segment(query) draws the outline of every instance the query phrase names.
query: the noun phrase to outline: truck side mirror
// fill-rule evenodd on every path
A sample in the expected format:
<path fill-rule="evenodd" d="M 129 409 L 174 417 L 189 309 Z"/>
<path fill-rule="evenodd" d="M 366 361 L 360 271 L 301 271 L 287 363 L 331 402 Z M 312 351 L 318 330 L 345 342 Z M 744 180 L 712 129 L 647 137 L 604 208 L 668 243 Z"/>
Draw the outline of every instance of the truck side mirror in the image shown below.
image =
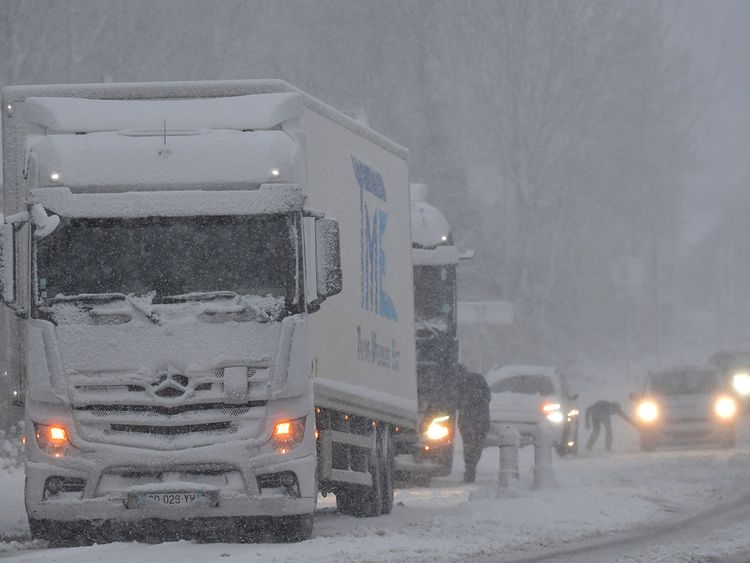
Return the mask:
<path fill-rule="evenodd" d="M 5 304 L 15 303 L 14 257 L 14 230 L 12 224 L 5 224 L 4 217 L 0 214 L 0 296 Z"/>
<path fill-rule="evenodd" d="M 336 220 L 328 218 L 321 218 L 316 220 L 316 244 L 317 266 L 317 291 L 319 298 L 326 298 L 340 293 L 342 289 L 342 276 L 339 231 L 339 225 Z"/>

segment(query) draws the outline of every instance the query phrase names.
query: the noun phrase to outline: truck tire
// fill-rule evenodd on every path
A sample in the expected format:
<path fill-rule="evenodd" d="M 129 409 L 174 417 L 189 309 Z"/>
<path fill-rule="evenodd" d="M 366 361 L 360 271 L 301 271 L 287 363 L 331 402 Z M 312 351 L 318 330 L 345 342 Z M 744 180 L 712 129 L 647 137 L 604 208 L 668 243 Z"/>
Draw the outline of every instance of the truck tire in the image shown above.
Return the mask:
<path fill-rule="evenodd" d="M 369 456 L 369 465 L 373 483 L 372 487 L 365 487 L 353 485 L 340 489 L 335 493 L 338 512 L 358 517 L 372 517 L 379 516 L 383 510 L 384 488 L 384 464 L 382 460 L 382 449 L 379 445 L 373 454 Z"/>
<path fill-rule="evenodd" d="M 286 543 L 294 543 L 309 540 L 312 536 L 314 521 L 314 514 L 304 514 L 300 515 L 274 518 L 271 527 L 274 538 L 277 542 Z"/>
<path fill-rule="evenodd" d="M 381 443 L 383 451 L 381 457 L 384 463 L 383 472 L 383 491 L 382 514 L 390 514 L 394 505 L 395 459 L 395 446 L 389 430 L 386 428 L 382 435 Z"/>
<path fill-rule="evenodd" d="M 48 542 L 51 547 L 69 547 L 84 546 L 92 544 L 100 538 L 93 537 L 93 528 L 88 521 L 67 521 L 43 520 L 30 518 L 29 521 L 29 526 L 31 533 L 33 539 L 40 539 Z"/>

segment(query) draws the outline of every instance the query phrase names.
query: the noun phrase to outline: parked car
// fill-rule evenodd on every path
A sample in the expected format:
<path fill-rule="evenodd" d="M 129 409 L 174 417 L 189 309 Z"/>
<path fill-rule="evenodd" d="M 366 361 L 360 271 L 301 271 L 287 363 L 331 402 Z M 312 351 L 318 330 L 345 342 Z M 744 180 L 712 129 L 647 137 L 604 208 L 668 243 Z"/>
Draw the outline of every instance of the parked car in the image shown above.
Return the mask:
<path fill-rule="evenodd" d="M 733 447 L 735 443 L 735 430 L 738 407 L 738 402 L 715 369 L 706 367 L 679 367 L 648 375 L 640 393 L 631 394 L 631 399 L 636 401 L 636 420 L 640 433 L 641 449 L 648 452 L 658 446 L 700 443 L 716 444 L 723 447 Z"/>
<path fill-rule="evenodd" d="M 579 413 L 576 403 L 578 395 L 572 394 L 565 374 L 555 367 L 510 365 L 490 371 L 486 376 L 492 395 L 490 406 L 490 416 L 492 424 L 509 424 L 517 428 L 521 436 L 522 446 L 532 442 L 534 430 L 538 424 L 547 425 L 553 437 L 553 442 L 559 456 L 577 452 L 578 443 Z"/>

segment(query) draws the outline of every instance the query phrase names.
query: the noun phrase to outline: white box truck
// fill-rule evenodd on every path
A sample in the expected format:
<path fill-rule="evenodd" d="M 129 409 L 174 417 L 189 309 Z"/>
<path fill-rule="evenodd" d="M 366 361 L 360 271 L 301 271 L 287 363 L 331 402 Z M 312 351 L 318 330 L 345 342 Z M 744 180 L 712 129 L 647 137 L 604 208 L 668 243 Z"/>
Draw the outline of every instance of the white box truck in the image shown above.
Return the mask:
<path fill-rule="evenodd" d="M 340 511 L 365 517 L 390 512 L 393 503 L 394 431 L 417 431 L 417 402 L 407 153 L 403 148 L 281 80 L 252 81 L 16 86 L 3 89 L 4 216 L 1 228 L 2 297 L 10 314 L 3 314 L 11 357 L 5 366 L 17 403 L 26 404 L 26 507 L 33 536 L 50 539 L 106 536 L 162 521 L 170 531 L 218 528 L 252 536 L 253 525 L 265 521 L 282 540 L 309 538 L 318 491 L 334 493 Z"/>

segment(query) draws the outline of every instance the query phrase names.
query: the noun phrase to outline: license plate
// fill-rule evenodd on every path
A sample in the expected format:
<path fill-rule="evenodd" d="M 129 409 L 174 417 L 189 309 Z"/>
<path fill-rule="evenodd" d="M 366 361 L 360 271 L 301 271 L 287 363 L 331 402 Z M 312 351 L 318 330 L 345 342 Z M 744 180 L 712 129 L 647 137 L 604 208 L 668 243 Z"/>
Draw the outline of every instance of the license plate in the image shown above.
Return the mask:
<path fill-rule="evenodd" d="M 146 502 L 155 503 L 165 505 L 186 505 L 193 504 L 199 499 L 199 493 L 193 492 L 179 492 L 175 493 L 152 493 L 144 495 Z"/>
<path fill-rule="evenodd" d="M 161 492 L 128 494 L 125 499 L 125 504 L 127 508 L 140 508 L 151 506 L 181 507 L 198 505 L 205 506 L 217 506 L 218 502 L 218 495 L 213 492 L 202 492 L 189 491 L 185 492 Z"/>

